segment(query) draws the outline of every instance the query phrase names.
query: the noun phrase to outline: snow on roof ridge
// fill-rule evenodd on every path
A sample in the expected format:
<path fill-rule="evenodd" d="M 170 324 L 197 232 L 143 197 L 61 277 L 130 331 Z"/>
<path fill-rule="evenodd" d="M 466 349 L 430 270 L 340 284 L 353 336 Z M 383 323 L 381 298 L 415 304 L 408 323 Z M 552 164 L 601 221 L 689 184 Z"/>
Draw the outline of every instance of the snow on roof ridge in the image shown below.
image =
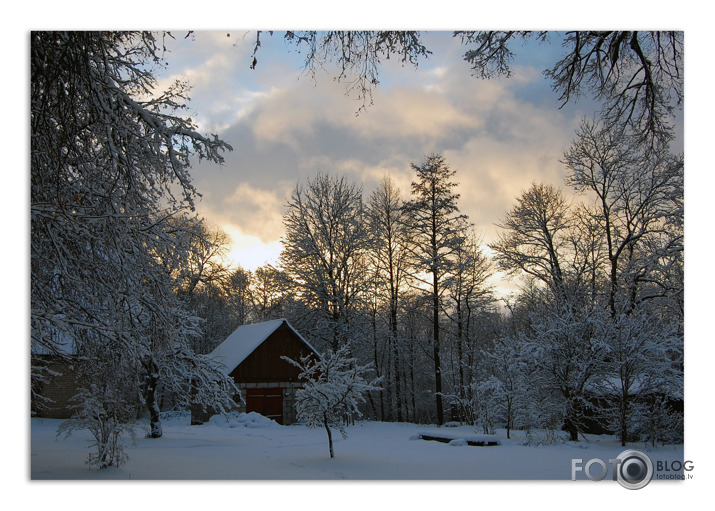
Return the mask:
<path fill-rule="evenodd" d="M 242 362 L 275 331 L 284 323 L 314 352 L 319 355 L 317 351 L 290 323 L 285 317 L 280 319 L 270 320 L 258 323 L 247 324 L 241 325 L 210 353 L 209 357 L 213 358 L 222 363 L 230 373 L 235 368 Z"/>

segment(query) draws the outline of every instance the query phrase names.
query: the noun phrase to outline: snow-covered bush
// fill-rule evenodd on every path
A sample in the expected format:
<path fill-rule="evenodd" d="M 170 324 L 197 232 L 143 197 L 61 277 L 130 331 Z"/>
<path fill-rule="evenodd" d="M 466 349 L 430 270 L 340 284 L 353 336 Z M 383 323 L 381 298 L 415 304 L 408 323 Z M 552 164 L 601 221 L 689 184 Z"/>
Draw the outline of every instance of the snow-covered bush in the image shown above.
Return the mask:
<path fill-rule="evenodd" d="M 381 389 L 377 385 L 381 378 L 374 379 L 368 383 L 365 379 L 365 374 L 372 370 L 372 364 L 358 365 L 356 359 L 349 356 L 349 346 L 344 346 L 335 352 L 329 351 L 318 359 L 311 355 L 301 358 L 299 362 L 286 357 L 281 357 L 301 369 L 300 380 L 305 382 L 304 387 L 296 392 L 296 405 L 298 420 L 304 421 L 309 428 L 324 427 L 328 435 L 330 458 L 334 457 L 331 425 L 341 432 L 343 438 L 347 438 L 346 427 L 347 420 L 360 416 L 359 405 L 365 402 L 364 393 Z"/>
<path fill-rule="evenodd" d="M 89 446 L 91 450 L 87 462 L 91 466 L 96 466 L 101 469 L 112 467 L 119 467 L 125 463 L 128 458 L 124 450 L 123 435 L 127 433 L 133 436 L 133 421 L 136 411 L 136 407 L 128 402 L 122 394 L 123 389 L 108 385 L 101 387 L 93 384 L 90 388 L 81 390 L 74 399 L 79 402 L 77 406 L 78 410 L 74 416 L 61 424 L 58 433 L 69 435 L 72 431 L 85 429 L 89 431 L 93 438 Z"/>
<path fill-rule="evenodd" d="M 653 396 L 648 399 L 639 402 L 633 406 L 633 416 L 634 436 L 654 447 L 659 444 L 671 444 L 682 443 L 684 439 L 684 433 L 683 412 L 674 407 L 664 396 Z"/>
<path fill-rule="evenodd" d="M 592 383 L 592 391 L 600 398 L 598 411 L 603 425 L 606 429 L 617 433 L 623 446 L 639 437 L 634 432 L 639 430 L 655 442 L 660 441 L 661 435 L 657 428 L 664 427 L 663 435 L 670 437 L 669 431 L 677 427 L 677 418 L 672 418 L 670 410 L 659 396 L 682 396 L 683 374 L 681 367 L 682 359 L 682 341 L 676 324 L 668 322 L 642 308 L 638 308 L 627 314 L 612 318 L 601 327 L 605 356 L 598 362 L 602 377 Z"/>
<path fill-rule="evenodd" d="M 89 445 L 90 451 L 87 464 L 100 468 L 119 467 L 127 460 L 123 444 L 125 432 L 133 435 L 135 422 L 142 405 L 138 398 L 141 391 L 141 385 L 133 358 L 118 356 L 112 343 L 103 338 L 88 335 L 79 338 L 76 367 L 77 371 L 76 379 L 78 390 L 72 400 L 72 409 L 76 411 L 71 418 L 61 424 L 58 434 L 64 433 L 68 435 L 77 430 L 88 430 L 93 439 Z"/>

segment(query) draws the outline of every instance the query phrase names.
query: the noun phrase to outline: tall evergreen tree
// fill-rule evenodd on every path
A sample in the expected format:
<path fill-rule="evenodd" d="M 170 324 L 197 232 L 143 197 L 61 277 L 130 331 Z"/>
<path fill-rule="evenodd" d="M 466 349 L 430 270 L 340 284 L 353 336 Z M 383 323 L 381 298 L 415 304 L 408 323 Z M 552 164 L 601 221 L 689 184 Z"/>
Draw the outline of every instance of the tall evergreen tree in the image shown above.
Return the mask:
<path fill-rule="evenodd" d="M 429 287 L 432 309 L 432 353 L 434 365 L 435 389 L 435 399 L 438 423 L 443 425 L 444 419 L 443 401 L 440 321 L 445 278 L 453 271 L 454 265 L 453 255 L 463 241 L 463 224 L 466 216 L 459 214 L 457 203 L 459 195 L 454 191 L 457 185 L 453 180 L 455 173 L 446 163 L 445 158 L 438 154 L 431 154 L 419 165 L 412 163 L 412 168 L 416 173 L 416 180 L 412 182 L 411 189 L 413 198 L 405 207 L 409 215 L 413 246 L 411 250 L 414 267 L 414 276 L 419 279 L 420 275 L 427 274 L 428 278 L 422 280 Z"/>

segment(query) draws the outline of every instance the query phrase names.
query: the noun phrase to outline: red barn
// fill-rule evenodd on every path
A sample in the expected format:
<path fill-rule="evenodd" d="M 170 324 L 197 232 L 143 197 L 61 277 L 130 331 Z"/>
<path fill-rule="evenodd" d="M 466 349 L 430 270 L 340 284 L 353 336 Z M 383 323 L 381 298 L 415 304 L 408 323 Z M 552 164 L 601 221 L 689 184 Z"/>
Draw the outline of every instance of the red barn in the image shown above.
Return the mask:
<path fill-rule="evenodd" d="M 231 376 L 239 389 L 245 402 L 239 404 L 239 411 L 249 412 L 254 411 L 285 425 L 295 422 L 296 414 L 294 405 L 295 391 L 302 385 L 298 377 L 300 372 L 298 368 L 281 358 L 285 356 L 297 361 L 309 354 L 320 355 L 284 318 L 255 324 L 243 325 L 236 330 L 209 355 L 224 365 L 227 373 Z M 204 412 L 192 406 L 192 424 L 200 424 L 206 421 L 212 412 Z"/>

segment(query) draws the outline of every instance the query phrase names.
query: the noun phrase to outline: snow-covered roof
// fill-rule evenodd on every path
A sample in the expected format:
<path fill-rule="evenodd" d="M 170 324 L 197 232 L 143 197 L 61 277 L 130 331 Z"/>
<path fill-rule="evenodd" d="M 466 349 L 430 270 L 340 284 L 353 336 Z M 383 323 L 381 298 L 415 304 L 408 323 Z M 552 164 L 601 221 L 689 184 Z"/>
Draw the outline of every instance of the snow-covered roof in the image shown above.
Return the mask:
<path fill-rule="evenodd" d="M 274 332 L 284 323 L 316 354 L 318 353 L 290 324 L 286 319 L 278 319 L 260 323 L 241 325 L 208 355 L 227 367 L 227 372 L 230 372 L 240 364 Z"/>

